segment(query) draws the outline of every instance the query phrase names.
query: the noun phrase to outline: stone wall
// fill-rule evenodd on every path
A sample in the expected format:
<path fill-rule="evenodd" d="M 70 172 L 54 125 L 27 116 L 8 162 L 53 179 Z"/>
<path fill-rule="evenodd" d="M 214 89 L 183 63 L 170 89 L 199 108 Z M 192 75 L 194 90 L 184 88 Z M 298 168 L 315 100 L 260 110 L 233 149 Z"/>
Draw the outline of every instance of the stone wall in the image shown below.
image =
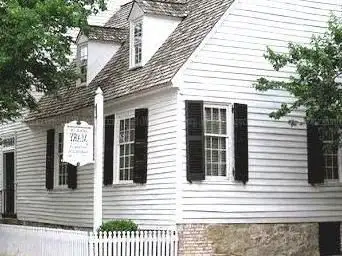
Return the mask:
<path fill-rule="evenodd" d="M 216 256 L 257 256 L 261 255 L 270 256 L 319 256 L 318 224 L 314 223 L 299 224 L 238 224 L 216 225 L 197 224 L 179 225 L 179 239 L 180 237 L 179 252 L 179 256 L 207 256 L 211 255 Z"/>

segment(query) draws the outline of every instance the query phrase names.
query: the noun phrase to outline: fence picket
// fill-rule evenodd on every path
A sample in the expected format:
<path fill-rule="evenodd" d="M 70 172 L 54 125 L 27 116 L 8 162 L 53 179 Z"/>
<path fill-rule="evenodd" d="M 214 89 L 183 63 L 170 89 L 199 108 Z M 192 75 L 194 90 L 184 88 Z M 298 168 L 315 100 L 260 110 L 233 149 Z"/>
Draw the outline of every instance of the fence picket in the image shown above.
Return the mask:
<path fill-rule="evenodd" d="M 117 247 L 118 241 L 118 236 L 117 232 L 114 232 L 113 235 L 113 243 L 114 241 L 113 246 L 113 256 L 118 256 L 117 249 L 118 245 Z"/>

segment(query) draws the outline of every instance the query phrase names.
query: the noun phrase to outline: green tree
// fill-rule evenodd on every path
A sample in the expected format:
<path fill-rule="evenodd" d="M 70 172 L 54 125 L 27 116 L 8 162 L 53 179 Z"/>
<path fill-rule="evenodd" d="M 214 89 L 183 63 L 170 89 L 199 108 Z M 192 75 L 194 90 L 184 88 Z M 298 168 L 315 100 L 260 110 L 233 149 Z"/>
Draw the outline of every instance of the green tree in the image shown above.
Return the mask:
<path fill-rule="evenodd" d="M 39 92 L 50 93 L 54 93 L 61 87 L 69 84 L 76 79 L 77 75 L 73 69 L 71 69 L 68 57 L 71 53 L 70 47 L 73 42 L 72 37 L 68 35 L 68 31 L 77 28 L 87 31 L 87 18 L 89 15 L 105 9 L 105 0 L 0 0 L 0 122 L 7 120 L 12 120 L 20 115 L 21 110 L 25 108 L 33 109 L 37 104 L 31 94 L 32 88 Z"/>
<path fill-rule="evenodd" d="M 282 104 L 278 110 L 270 113 L 270 118 L 279 119 L 298 109 L 305 109 L 305 121 L 321 125 L 321 129 L 328 130 L 335 136 L 337 144 L 341 136 L 340 131 L 342 124 L 342 27 L 340 18 L 332 16 L 328 24 L 328 30 L 323 35 L 313 36 L 309 45 L 302 45 L 289 43 L 288 49 L 288 53 L 277 53 L 268 47 L 264 56 L 272 65 L 275 70 L 278 71 L 288 65 L 295 67 L 296 73 L 285 80 L 270 80 L 264 77 L 257 80 L 256 89 L 262 91 L 266 91 L 272 89 L 281 89 L 286 91 L 295 99 L 287 104 Z M 290 123 L 296 124 L 294 121 Z"/>

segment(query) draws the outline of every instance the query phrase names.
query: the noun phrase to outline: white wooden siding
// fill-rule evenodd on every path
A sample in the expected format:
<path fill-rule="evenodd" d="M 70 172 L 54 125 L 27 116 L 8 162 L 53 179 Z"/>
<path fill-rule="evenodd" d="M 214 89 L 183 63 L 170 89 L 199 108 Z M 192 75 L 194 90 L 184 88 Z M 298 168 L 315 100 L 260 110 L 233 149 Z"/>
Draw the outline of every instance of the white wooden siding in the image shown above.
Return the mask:
<path fill-rule="evenodd" d="M 131 109 L 142 108 L 148 108 L 149 112 L 148 143 L 148 159 L 147 182 L 145 185 L 130 184 L 116 184 L 112 186 L 105 186 L 103 192 L 103 216 L 105 220 L 114 219 L 131 219 L 137 222 L 141 228 L 151 229 L 166 228 L 175 225 L 176 197 L 176 151 L 177 145 L 176 141 L 177 125 L 177 98 L 175 92 L 164 91 L 153 96 L 144 97 L 143 99 L 133 99 L 126 103 L 119 103 L 105 110 L 106 115 Z"/>
<path fill-rule="evenodd" d="M 93 169 L 91 164 L 84 167 L 78 168 L 78 185 L 76 190 L 57 188 L 55 180 L 55 188 L 51 191 L 47 191 L 45 187 L 46 151 L 46 130 L 52 127 L 40 126 L 34 126 L 30 128 L 26 124 L 22 124 L 21 128 L 17 131 L 17 213 L 18 219 L 22 220 L 73 226 L 92 227 L 92 207 Z"/>
<path fill-rule="evenodd" d="M 163 93 L 132 99 L 127 103 L 121 102 L 106 109 L 105 115 L 125 110 L 145 107 L 149 109 L 148 166 L 148 179 L 146 185 L 115 185 L 103 188 L 103 215 L 105 219 L 131 219 L 137 222 L 141 228 L 163 228 L 175 225 L 175 209 L 176 171 L 175 173 L 177 110 L 176 93 L 171 91 L 164 91 Z M 46 143 L 46 132 L 50 127 L 46 127 L 46 120 L 39 125 L 29 126 L 24 123 L 18 122 L 12 125 L 12 130 L 17 132 L 17 176 L 17 215 L 19 220 L 31 221 L 71 226 L 92 227 L 93 205 L 93 165 L 87 165 L 78 169 L 77 177 L 78 185 L 77 190 L 55 188 L 51 191 L 47 191 L 45 187 Z M 0 134 L 12 131 L 6 126 L 0 126 Z M 58 125 L 58 120 L 68 120 L 68 117 L 54 119 Z M 93 117 L 90 110 L 88 116 L 90 121 Z"/>
<path fill-rule="evenodd" d="M 286 79 L 294 69 L 290 67 L 276 73 L 263 57 L 267 45 L 278 51 L 285 52 L 289 41 L 305 44 L 309 42 L 312 34 L 325 32 L 330 14 L 330 10 L 335 11 L 341 10 L 342 0 L 236 0 L 232 7 L 188 63 L 182 71 L 183 76 L 176 80 L 181 87 L 178 103 L 183 114 L 180 115 L 182 131 L 179 136 L 182 167 L 180 174 L 182 182 L 179 199 L 182 210 L 178 212 L 179 222 L 208 223 L 256 223 L 342 220 L 342 184 L 332 184 L 314 187 L 308 184 L 307 173 L 306 127 L 302 126 L 291 128 L 287 122 L 289 118 L 276 121 L 269 118 L 268 114 L 279 107 L 281 103 L 290 101 L 291 97 L 284 91 L 270 91 L 263 93 L 255 91 L 252 84 L 262 75 L 274 79 Z M 249 140 L 249 181 L 246 186 L 227 179 L 216 182 L 211 181 L 189 184 L 186 180 L 185 116 L 184 103 L 185 99 L 201 100 L 226 104 L 235 102 L 248 104 Z M 300 110 L 291 114 L 291 118 L 302 120 L 303 114 Z"/>

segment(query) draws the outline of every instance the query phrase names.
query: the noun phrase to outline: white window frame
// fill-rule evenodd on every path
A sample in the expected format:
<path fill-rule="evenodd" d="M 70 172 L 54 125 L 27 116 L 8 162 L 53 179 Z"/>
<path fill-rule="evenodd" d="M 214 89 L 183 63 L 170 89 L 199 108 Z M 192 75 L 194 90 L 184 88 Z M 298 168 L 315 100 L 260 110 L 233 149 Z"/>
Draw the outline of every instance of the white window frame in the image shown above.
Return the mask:
<path fill-rule="evenodd" d="M 337 154 L 338 174 L 338 179 L 328 179 L 324 178 L 324 184 L 331 184 L 342 183 L 342 148 L 340 145 L 337 152 Z M 324 170 L 325 172 L 325 168 L 324 166 Z"/>
<path fill-rule="evenodd" d="M 205 108 L 211 108 L 226 109 L 226 137 L 225 135 L 226 141 L 226 176 L 213 176 L 207 175 L 207 162 L 205 156 L 205 176 L 207 181 L 215 181 L 230 180 L 234 180 L 233 173 L 233 169 L 235 164 L 234 161 L 234 122 L 232 110 L 233 110 L 233 104 L 207 103 L 203 103 L 203 109 L 204 135 L 205 140 L 207 135 L 206 133 L 206 125 L 205 112 Z"/>
<path fill-rule="evenodd" d="M 82 81 L 81 77 L 80 79 L 80 85 L 84 85 L 87 84 L 88 69 L 88 65 L 89 51 L 88 44 L 86 43 L 82 43 L 78 45 L 78 55 L 79 69 L 81 74 L 82 62 L 83 58 L 82 53 L 82 49 L 86 48 L 86 52 L 87 52 L 85 60 L 86 60 L 86 68 L 85 81 Z"/>
<path fill-rule="evenodd" d="M 139 19 L 132 20 L 130 23 L 130 64 L 130 68 L 137 68 L 142 66 L 143 58 L 143 32 L 144 34 L 143 25 L 143 19 L 141 18 L 137 18 Z M 142 32 L 141 39 L 141 61 L 138 63 L 135 62 L 135 53 L 136 55 L 135 48 L 135 26 L 140 23 L 141 25 L 141 34 Z"/>
<path fill-rule="evenodd" d="M 65 184 L 59 185 L 59 167 L 60 163 L 59 162 L 59 151 L 58 153 L 59 145 L 59 135 L 60 133 L 64 133 L 63 128 L 59 127 L 60 128 L 55 129 L 55 134 L 54 157 L 54 187 L 57 188 L 61 188 L 63 189 L 68 188 L 68 184 L 67 183 Z M 66 174 L 67 176 L 67 171 Z"/>
<path fill-rule="evenodd" d="M 114 164 L 113 173 L 113 184 L 134 184 L 133 179 L 131 180 L 120 180 L 120 145 L 119 141 L 120 137 L 120 121 L 126 119 L 134 118 L 135 116 L 135 111 L 133 110 L 129 110 L 127 111 L 126 111 L 115 114 L 115 124 L 114 131 L 116 131 L 114 134 Z"/>

